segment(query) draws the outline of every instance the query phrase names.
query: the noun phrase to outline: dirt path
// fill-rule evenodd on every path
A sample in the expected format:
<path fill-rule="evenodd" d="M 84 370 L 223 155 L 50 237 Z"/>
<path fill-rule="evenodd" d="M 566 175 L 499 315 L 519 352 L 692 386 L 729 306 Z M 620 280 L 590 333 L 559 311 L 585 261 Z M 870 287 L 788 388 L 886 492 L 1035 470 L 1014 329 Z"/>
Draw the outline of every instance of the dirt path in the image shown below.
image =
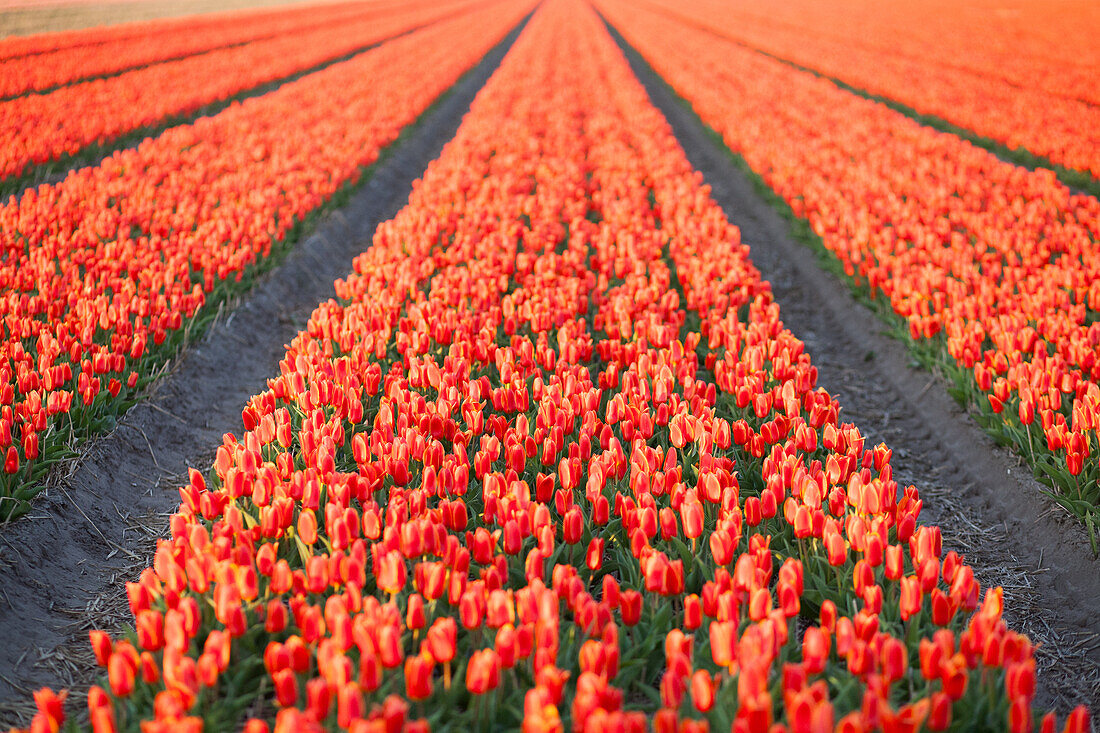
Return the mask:
<path fill-rule="evenodd" d="M 999 448 L 949 396 L 943 380 L 912 366 L 906 345 L 886 335 L 885 324 L 852 297 L 845 282 L 819 268 L 813 252 L 792 238 L 788 223 L 756 191 L 750 180 L 692 111 L 616 33 L 616 38 L 656 106 L 665 114 L 693 166 L 704 174 L 714 196 L 750 247 L 753 262 L 772 285 L 786 325 L 803 340 L 819 371 L 819 381 L 842 405 L 842 419 L 855 423 L 872 444 L 883 441 L 892 448 L 895 477 L 901 485 L 916 484 L 925 502 L 921 520 L 942 526 L 945 547 L 966 555 L 983 586 L 1002 585 L 1005 589 L 1005 617 L 1041 645 L 1038 705 L 1067 713 L 1077 704 L 1086 703 L 1094 713 L 1100 710 L 1100 615 L 1094 611 L 1100 598 L 1100 563 L 1094 559 L 1081 526 L 1040 493 L 1040 486 L 1014 454 Z"/>
<path fill-rule="evenodd" d="M 197 14 L 276 6 L 306 4 L 300 0 L 133 0 L 103 3 L 93 2 L 57 2 L 53 0 L 29 1 L 11 0 L 0 4 L 0 37 L 32 35 L 38 33 L 55 32 Z M 325 4 L 339 0 L 313 0 L 313 4 Z"/>
<path fill-rule="evenodd" d="M 151 560 L 154 539 L 167 528 L 166 516 L 180 504 L 177 488 L 188 466 L 209 465 L 225 431 L 241 432 L 241 409 L 249 397 L 264 388 L 266 379 L 276 374 L 286 346 L 319 302 L 334 296 L 333 281 L 351 272 L 351 259 L 367 245 L 377 224 L 394 216 L 407 200 L 412 184 L 456 131 L 462 116 L 519 33 L 518 27 L 471 71 L 394 146 L 347 205 L 321 220 L 313 234 L 298 245 L 278 268 L 261 280 L 242 304 L 210 330 L 206 338 L 181 359 L 174 373 L 161 380 L 152 398 L 129 411 L 116 431 L 90 447 L 84 460 L 64 483 L 39 496 L 30 515 L 0 530 L 0 686 L 0 727 L 28 723 L 32 691 L 42 685 L 84 687 L 95 671 L 86 640 L 89 628 L 116 628 L 132 622 L 123 593 L 123 581 L 132 580 Z"/>

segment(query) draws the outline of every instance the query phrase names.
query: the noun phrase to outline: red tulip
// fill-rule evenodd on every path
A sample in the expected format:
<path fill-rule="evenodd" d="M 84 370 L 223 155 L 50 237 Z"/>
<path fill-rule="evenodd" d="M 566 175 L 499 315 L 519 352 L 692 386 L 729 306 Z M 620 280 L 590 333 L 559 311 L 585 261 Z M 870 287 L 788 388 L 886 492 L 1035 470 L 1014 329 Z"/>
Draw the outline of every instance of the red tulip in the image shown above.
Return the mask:
<path fill-rule="evenodd" d="M 737 625 L 730 621 L 721 622 L 715 621 L 710 624 L 709 630 L 710 646 L 713 662 L 720 667 L 730 667 L 737 659 Z"/>
<path fill-rule="evenodd" d="M 643 595 L 636 591 L 631 589 L 621 590 L 619 596 L 619 604 L 621 616 L 624 624 L 628 626 L 634 626 L 638 624 L 641 617 Z"/>
<path fill-rule="evenodd" d="M 703 713 L 709 712 L 714 705 L 715 695 L 714 681 L 710 674 L 703 670 L 697 670 L 693 675 L 691 679 L 691 692 L 692 700 L 697 710 Z"/>
<path fill-rule="evenodd" d="M 450 662 L 454 657 L 456 652 L 457 626 L 453 618 L 449 617 L 444 617 L 436 620 L 429 629 L 426 636 L 429 651 L 435 660 L 441 662 Z"/>
<path fill-rule="evenodd" d="M 693 540 L 702 535 L 703 529 L 703 509 L 702 504 L 697 501 L 684 502 L 680 510 L 685 535 Z"/>
<path fill-rule="evenodd" d="M 397 626 L 390 624 L 385 624 L 377 629 L 377 644 L 378 656 L 385 668 L 394 668 L 399 666 L 404 658 L 404 650 L 401 639 L 401 631 Z"/>
<path fill-rule="evenodd" d="M 406 693 L 407 697 L 412 700 L 422 700 L 428 698 L 432 693 L 432 673 L 434 662 L 430 655 L 422 653 L 415 656 L 411 656 L 406 659 L 404 669 Z"/>
<path fill-rule="evenodd" d="M 906 576 L 901 579 L 901 588 L 900 593 L 899 608 L 902 620 L 905 621 L 920 612 L 923 598 L 919 578 L 912 576 Z"/>
<path fill-rule="evenodd" d="M 98 666 L 107 667 L 112 650 L 112 643 L 110 637 L 105 631 L 97 630 L 89 630 L 89 638 Z"/>
<path fill-rule="evenodd" d="M 484 694 L 498 686 L 500 679 L 500 657 L 494 649 L 483 649 L 474 652 L 470 658 L 467 668 L 466 685 L 468 690 L 473 694 Z"/>
<path fill-rule="evenodd" d="M 803 638 L 803 660 L 807 673 L 816 674 L 823 671 L 828 660 L 830 643 L 828 634 L 817 627 L 810 626 L 805 632 Z"/>
<path fill-rule="evenodd" d="M 579 507 L 572 507 L 565 515 L 562 521 L 563 533 L 563 540 L 569 544 L 575 544 L 581 541 L 583 533 L 583 517 Z"/>
<path fill-rule="evenodd" d="M 379 566 L 377 578 L 378 589 L 393 596 L 403 590 L 407 579 L 407 570 L 404 559 L 399 552 L 393 551 L 379 557 Z"/>
<path fill-rule="evenodd" d="M 699 596 L 694 593 L 685 597 L 684 602 L 684 620 L 683 625 L 685 629 L 692 630 L 699 628 L 701 626 L 703 613 L 702 603 Z"/>
<path fill-rule="evenodd" d="M 129 656 L 117 651 L 112 653 L 108 661 L 108 677 L 112 693 L 117 697 L 126 697 L 133 691 L 136 677 L 136 666 Z"/>
<path fill-rule="evenodd" d="M 272 674 L 277 701 L 280 706 L 285 708 L 295 706 L 298 696 L 298 681 L 292 669 L 282 669 Z"/>
<path fill-rule="evenodd" d="M 602 564 L 603 557 L 605 546 L 605 540 L 602 538 L 593 537 L 589 543 L 586 553 L 586 566 L 593 571 L 599 570 Z"/>

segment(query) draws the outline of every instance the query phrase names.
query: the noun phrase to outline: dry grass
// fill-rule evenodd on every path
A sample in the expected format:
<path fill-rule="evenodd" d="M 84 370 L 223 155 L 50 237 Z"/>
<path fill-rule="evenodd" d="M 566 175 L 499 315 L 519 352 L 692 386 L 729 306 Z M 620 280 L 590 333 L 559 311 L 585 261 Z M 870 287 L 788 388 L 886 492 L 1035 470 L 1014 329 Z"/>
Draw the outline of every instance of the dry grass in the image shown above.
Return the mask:
<path fill-rule="evenodd" d="M 103 593 L 91 599 L 84 607 L 58 609 L 61 614 L 73 619 L 63 630 L 68 641 L 52 650 L 36 649 L 24 655 L 17 666 L 28 665 L 48 671 L 59 687 L 69 691 L 66 707 L 66 716 L 82 724 L 87 724 L 86 700 L 89 687 L 96 682 L 99 672 L 87 635 L 91 629 L 106 629 L 115 636 L 132 627 L 133 621 L 125 591 L 125 581 L 134 581 L 147 566 L 154 552 L 157 540 L 167 536 L 169 514 L 128 515 L 116 507 L 126 526 L 120 541 L 128 550 L 129 561 L 121 568 L 111 573 Z M 5 677 L 5 681 L 23 694 L 17 701 L 0 704 L 0 729 L 10 725 L 28 725 L 35 712 L 32 691 Z M 181 481 L 185 477 L 172 477 Z"/>
<path fill-rule="evenodd" d="M 1037 646 L 1035 654 L 1040 685 L 1036 703 L 1037 709 L 1054 709 L 1063 716 L 1082 703 L 1092 710 L 1100 709 L 1100 666 L 1096 661 L 1100 637 L 1090 632 L 1073 630 L 1058 622 L 1054 610 L 1047 607 L 1035 581 L 1043 569 L 1030 569 L 1013 553 L 1012 548 L 1019 538 L 1010 537 L 1004 525 L 984 526 L 976 520 L 972 511 L 960 498 L 960 494 L 968 490 L 966 486 L 949 488 L 940 485 L 930 476 L 920 482 L 920 494 L 925 501 L 922 522 L 939 524 L 943 534 L 943 550 L 956 550 L 974 569 L 976 577 L 984 588 L 1000 585 L 1004 590 L 1004 616 L 1011 628 L 1027 635 Z M 899 483 L 908 483 L 899 477 Z"/>
<path fill-rule="evenodd" d="M 303 4 L 303 0 L 142 0 L 132 0 L 127 2 L 42 3 L 32 7 L 0 7 L 0 37 L 29 35 L 37 33 L 52 32 L 196 14 L 260 7 Z M 328 2 L 333 0 L 313 0 L 313 2 Z"/>

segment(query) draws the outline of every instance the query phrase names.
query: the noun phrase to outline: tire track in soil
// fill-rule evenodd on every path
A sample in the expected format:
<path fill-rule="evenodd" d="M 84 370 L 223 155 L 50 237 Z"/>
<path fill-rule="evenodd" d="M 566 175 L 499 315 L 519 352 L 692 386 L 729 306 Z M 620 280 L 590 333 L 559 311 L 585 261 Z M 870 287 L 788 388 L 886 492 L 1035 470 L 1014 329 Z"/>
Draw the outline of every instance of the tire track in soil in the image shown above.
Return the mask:
<path fill-rule="evenodd" d="M 1041 487 L 1019 457 L 995 443 L 948 394 L 945 380 L 913 366 L 906 345 L 888 335 L 886 324 L 852 296 L 847 283 L 817 266 L 815 253 L 792 238 L 788 222 L 755 190 L 753 183 L 698 116 L 609 24 L 612 34 L 654 103 L 665 116 L 693 166 L 703 174 L 712 194 L 750 247 L 752 261 L 771 284 L 785 325 L 803 341 L 819 372 L 818 383 L 840 402 L 842 420 L 855 423 L 871 444 L 885 442 L 893 451 L 894 477 L 901 486 L 916 484 L 924 501 L 922 521 L 942 527 L 945 552 L 953 548 L 965 556 L 983 587 L 1004 586 L 1005 616 L 1011 626 L 1039 642 L 1037 709 L 1056 709 L 1062 717 L 1078 704 L 1086 704 L 1096 719 L 1100 710 L 1100 615 L 1093 610 L 1100 597 L 1100 563 L 1092 555 L 1085 532 L 1076 520 L 1040 493 Z"/>
<path fill-rule="evenodd" d="M 464 113 L 526 24 L 529 15 L 422 116 L 368 173 L 371 177 L 346 205 L 321 219 L 313 233 L 294 248 L 279 267 L 261 278 L 230 316 L 213 326 L 204 339 L 181 356 L 173 372 L 159 381 L 148 398 L 128 411 L 115 431 L 91 444 L 70 476 L 38 496 L 29 514 L 0 530 L 0 727 L 28 724 L 33 710 L 32 691 L 42 686 L 87 688 L 97 673 L 86 638 L 90 628 L 117 629 L 132 622 L 121 581 L 132 580 L 152 561 L 153 541 L 167 532 L 167 516 L 180 505 L 176 487 L 186 481 L 186 467 L 210 465 L 224 432 L 241 433 L 241 408 L 276 374 L 287 345 L 319 303 L 335 295 L 333 282 L 349 274 L 353 257 L 368 247 L 377 224 L 393 217 L 407 201 L 413 182 L 455 134 Z M 70 715 L 82 714 L 82 699 L 70 704 Z"/>

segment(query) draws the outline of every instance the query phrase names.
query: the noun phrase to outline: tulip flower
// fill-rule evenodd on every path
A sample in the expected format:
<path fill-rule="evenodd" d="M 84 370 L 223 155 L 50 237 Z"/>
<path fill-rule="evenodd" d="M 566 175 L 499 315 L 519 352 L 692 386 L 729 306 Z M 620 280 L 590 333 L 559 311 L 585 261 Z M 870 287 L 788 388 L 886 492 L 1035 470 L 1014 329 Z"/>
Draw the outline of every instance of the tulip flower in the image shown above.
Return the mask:
<path fill-rule="evenodd" d="M 4 468 L 5 473 L 9 474 L 14 474 L 18 472 L 20 465 L 19 453 L 14 446 L 9 446 L 5 455 Z"/>
<path fill-rule="evenodd" d="M 434 665 L 434 661 L 430 655 L 422 653 L 415 656 L 411 656 L 406 659 L 404 668 L 406 696 L 413 700 L 424 700 L 432 694 L 432 672 Z"/>
<path fill-rule="evenodd" d="M 697 501 L 690 501 L 681 506 L 681 516 L 684 528 L 685 535 L 693 540 L 693 548 L 694 546 L 694 540 L 703 534 L 703 506 Z"/>
<path fill-rule="evenodd" d="M 483 649 L 474 652 L 469 661 L 467 666 L 466 687 L 473 694 L 483 694 L 496 688 L 500 681 L 500 657 L 494 649 Z"/>
<path fill-rule="evenodd" d="M 436 620 L 429 629 L 426 635 L 426 641 L 429 651 L 434 659 L 444 664 L 444 679 L 445 689 L 450 689 L 450 663 L 454 658 L 456 651 L 457 626 L 453 618 L 445 617 Z"/>
<path fill-rule="evenodd" d="M 117 697 L 126 697 L 133 691 L 136 677 L 136 666 L 133 660 L 126 654 L 117 651 L 112 653 L 108 661 L 108 678 L 112 693 Z"/>
<path fill-rule="evenodd" d="M 97 630 L 89 630 L 89 637 L 98 666 L 106 667 L 110 658 L 112 649 L 112 643 L 110 637 L 105 631 Z"/>
<path fill-rule="evenodd" d="M 275 687 L 276 699 L 279 705 L 284 708 L 293 706 L 296 702 L 298 697 L 298 685 L 297 678 L 292 669 L 282 669 L 272 674 L 272 679 Z"/>
<path fill-rule="evenodd" d="M 631 589 L 627 589 L 620 592 L 620 602 L 619 606 L 623 623 L 629 626 L 635 626 L 640 622 L 643 598 L 640 593 Z"/>
<path fill-rule="evenodd" d="M 698 711 L 704 713 L 708 712 L 714 706 L 714 681 L 710 674 L 703 670 L 697 670 L 693 675 L 691 679 L 691 694 L 693 703 Z"/>
<path fill-rule="evenodd" d="M 379 561 L 379 569 L 377 579 L 378 587 L 383 591 L 393 596 L 402 590 L 406 584 L 407 570 L 404 560 L 399 552 L 394 551 L 383 555 Z"/>
<path fill-rule="evenodd" d="M 602 564 L 605 547 L 605 539 L 594 537 L 590 541 L 586 553 L 586 565 L 590 570 L 595 571 L 599 570 Z"/>

